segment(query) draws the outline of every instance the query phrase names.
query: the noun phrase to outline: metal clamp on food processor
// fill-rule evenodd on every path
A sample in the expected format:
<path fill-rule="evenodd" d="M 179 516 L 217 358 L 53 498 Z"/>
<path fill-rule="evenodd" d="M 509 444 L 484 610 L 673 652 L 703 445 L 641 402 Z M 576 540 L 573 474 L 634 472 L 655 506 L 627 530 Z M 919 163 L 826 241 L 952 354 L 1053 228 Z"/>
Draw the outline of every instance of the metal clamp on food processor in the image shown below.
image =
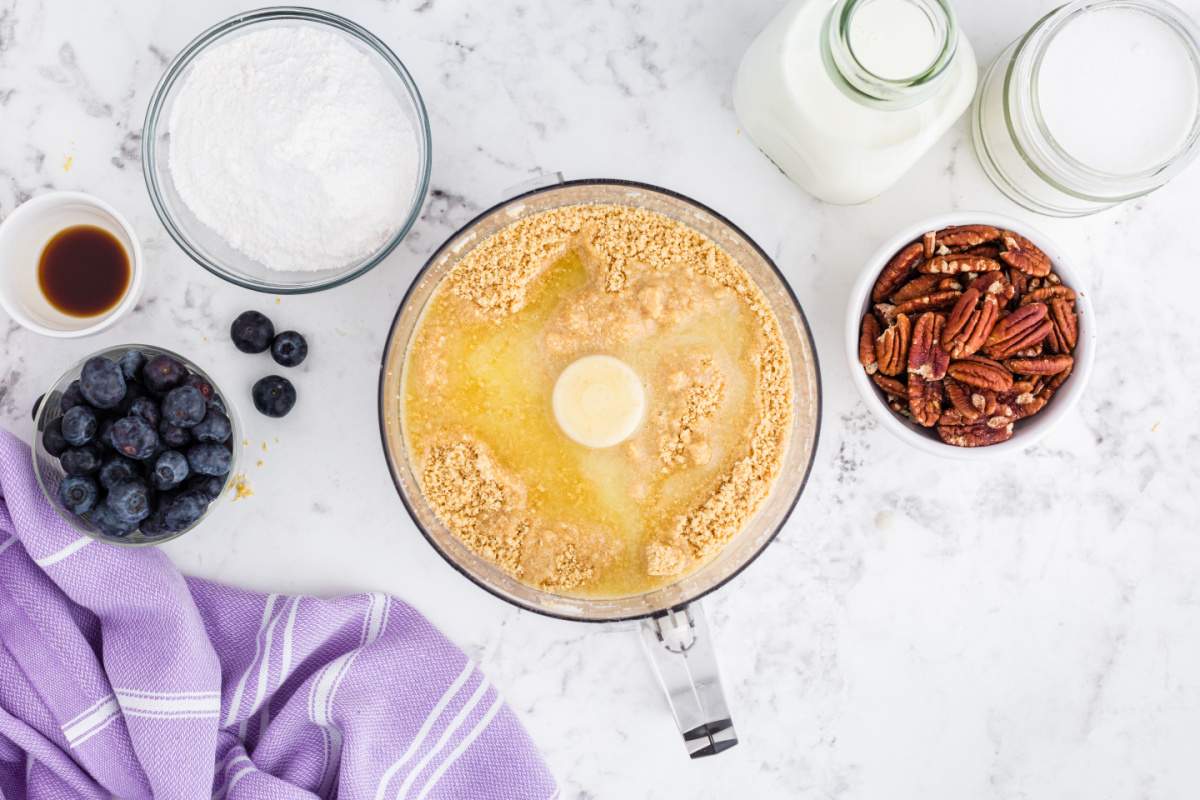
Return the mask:
<path fill-rule="evenodd" d="M 699 602 L 643 619 L 640 626 L 643 647 L 665 693 L 690 757 L 695 758 L 714 755 L 735 746 L 738 742 L 722 689 L 716 655 L 704 612 Z"/>

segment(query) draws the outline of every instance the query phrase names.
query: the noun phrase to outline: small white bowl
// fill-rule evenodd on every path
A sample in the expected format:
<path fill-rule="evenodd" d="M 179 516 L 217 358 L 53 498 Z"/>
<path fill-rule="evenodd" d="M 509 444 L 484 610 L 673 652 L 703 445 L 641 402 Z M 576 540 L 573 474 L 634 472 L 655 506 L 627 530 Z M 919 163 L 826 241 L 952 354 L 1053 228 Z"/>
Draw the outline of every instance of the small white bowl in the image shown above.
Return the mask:
<path fill-rule="evenodd" d="M 1088 290 L 1081 274 L 1057 243 L 1041 231 L 1018 219 L 989 212 L 955 212 L 923 220 L 907 227 L 883 244 L 867 262 L 849 297 L 845 326 L 845 348 L 852 380 L 866 403 L 885 429 L 921 451 L 944 457 L 975 460 L 1000 456 L 1022 450 L 1036 443 L 1072 410 L 1082 395 L 1092 372 L 1097 338 L 1096 321 Z M 967 448 L 944 444 L 932 428 L 925 428 L 898 416 L 888 408 L 883 395 L 863 369 L 858 358 L 860 325 L 864 315 L 871 307 L 870 294 L 877 278 L 888 260 L 905 245 L 920 238 L 926 232 L 963 224 L 988 224 L 1022 234 L 1045 252 L 1064 283 L 1075 291 L 1079 328 L 1074 367 L 1071 375 L 1042 411 L 1028 419 L 1015 422 L 1013 437 L 1004 442 L 984 447 Z"/>
<path fill-rule="evenodd" d="M 0 223 L 0 307 L 22 326 L 39 334 L 60 338 L 77 338 L 97 333 L 112 325 L 135 306 L 140 296 L 143 282 L 143 260 L 140 244 L 131 226 L 117 210 L 98 198 L 80 192 L 50 191 L 39 195 L 25 202 Z M 124 247 L 130 263 L 130 280 L 124 296 L 113 308 L 99 315 L 83 317 L 66 314 L 53 307 L 40 289 L 38 275 L 40 258 L 48 242 L 59 232 L 74 225 L 95 225 L 111 233 Z"/>

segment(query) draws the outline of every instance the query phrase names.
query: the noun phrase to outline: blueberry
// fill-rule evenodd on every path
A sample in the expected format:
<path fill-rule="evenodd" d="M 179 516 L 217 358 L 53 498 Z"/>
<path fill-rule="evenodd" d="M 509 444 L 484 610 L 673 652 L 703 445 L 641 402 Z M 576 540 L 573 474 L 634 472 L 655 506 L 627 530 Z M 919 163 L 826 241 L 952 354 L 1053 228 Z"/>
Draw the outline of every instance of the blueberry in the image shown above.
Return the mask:
<path fill-rule="evenodd" d="M 174 532 L 181 531 L 195 523 L 204 513 L 209 503 L 209 498 L 198 490 L 187 490 L 174 497 L 166 507 L 163 520 L 167 529 Z"/>
<path fill-rule="evenodd" d="M 126 387 L 126 394 L 121 403 L 117 406 L 116 415 L 121 416 L 127 416 L 134 404 L 140 399 L 147 397 L 147 393 L 140 383 L 134 382 L 127 382 Z"/>
<path fill-rule="evenodd" d="M 166 520 L 166 508 L 164 507 L 151 512 L 149 516 L 140 523 L 140 530 L 143 535 L 150 537 L 160 536 L 172 532 L 168 526 Z"/>
<path fill-rule="evenodd" d="M 148 390 L 157 394 L 163 394 L 182 384 L 187 375 L 186 369 L 178 360 L 166 355 L 157 355 L 150 359 L 143 368 L 142 373 L 143 383 Z"/>
<path fill-rule="evenodd" d="M 101 452 L 99 447 L 92 442 L 83 446 L 66 450 L 60 457 L 60 464 L 65 472 L 69 475 L 88 475 L 97 471 L 101 464 Z"/>
<path fill-rule="evenodd" d="M 104 503 L 116 516 L 119 520 L 132 522 L 136 524 L 149 515 L 150 511 L 150 499 L 148 487 L 141 480 L 132 479 L 114 485 L 108 492 Z"/>
<path fill-rule="evenodd" d="M 179 452 L 174 450 L 167 450 L 160 454 L 155 461 L 151 479 L 155 489 L 166 490 L 176 487 L 189 476 L 189 467 L 187 458 Z"/>
<path fill-rule="evenodd" d="M 138 521 L 131 521 L 120 518 L 106 503 L 101 503 L 94 508 L 89 516 L 90 521 L 105 535 L 117 538 L 122 538 L 137 529 Z"/>
<path fill-rule="evenodd" d="M 86 400 L 81 392 L 79 380 L 74 380 L 68 386 L 61 396 L 59 403 L 60 410 L 64 413 L 74 407 L 82 404 L 86 404 Z"/>
<path fill-rule="evenodd" d="M 234 344 L 240 351 L 251 354 L 265 352 L 270 346 L 275 334 L 274 326 L 266 316 L 256 311 L 251 310 L 244 312 L 237 317 L 231 325 L 230 334 Z"/>
<path fill-rule="evenodd" d="M 157 428 L 159 426 L 161 417 L 159 404 L 149 397 L 138 397 L 131 405 L 128 411 L 128 415 L 142 418 L 153 427 Z"/>
<path fill-rule="evenodd" d="M 285 367 L 296 367 L 305 360 L 308 350 L 307 342 L 302 335 L 294 331 L 286 331 L 279 334 L 274 338 L 271 349 L 272 356 L 277 363 Z"/>
<path fill-rule="evenodd" d="M 146 361 L 145 356 L 139 350 L 128 350 L 119 357 L 118 364 L 126 381 L 136 381 Z"/>
<path fill-rule="evenodd" d="M 192 442 L 192 434 L 187 429 L 172 425 L 166 420 L 162 420 L 159 424 L 158 429 L 161 442 L 166 446 L 175 449 L 180 449 L 185 447 Z"/>
<path fill-rule="evenodd" d="M 217 499 L 221 494 L 224 489 L 226 481 L 224 477 L 201 475 L 193 475 L 188 481 L 187 485 L 188 489 L 196 490 L 200 492 L 211 501 Z"/>
<path fill-rule="evenodd" d="M 142 418 L 130 416 L 121 418 L 113 424 L 109 437 L 114 448 L 124 456 L 138 460 L 143 460 L 151 457 L 157 450 L 159 446 L 159 438 L 153 427 Z"/>
<path fill-rule="evenodd" d="M 113 455 L 104 461 L 99 471 L 99 479 L 100 485 L 107 489 L 111 489 L 115 484 L 135 478 L 139 473 L 137 463 L 120 455 Z"/>
<path fill-rule="evenodd" d="M 94 441 L 99 444 L 110 448 L 115 449 L 111 439 L 111 430 L 117 418 L 108 417 L 100 420 Z"/>
<path fill-rule="evenodd" d="M 52 420 L 46 424 L 43 431 L 42 440 L 43 446 L 50 455 L 57 457 L 61 456 L 67 450 L 70 445 L 63 436 L 62 427 L 62 417 Z"/>
<path fill-rule="evenodd" d="M 223 445 L 211 443 L 195 444 L 187 450 L 187 456 L 188 463 L 192 472 L 198 474 L 219 477 L 226 475 L 230 470 L 232 458 L 230 451 Z"/>
<path fill-rule="evenodd" d="M 215 409 L 210 409 L 201 422 L 192 428 L 191 433 L 196 440 L 202 442 L 208 442 L 223 443 L 231 437 L 232 430 L 229 418 L 223 413 Z"/>
<path fill-rule="evenodd" d="M 296 392 L 294 386 L 286 378 L 272 375 L 263 378 L 256 382 L 252 389 L 252 396 L 255 407 L 263 414 L 270 417 L 283 417 L 291 411 L 296 401 Z"/>
<path fill-rule="evenodd" d="M 204 398 L 206 404 L 212 407 L 214 403 L 219 403 L 220 401 L 212 384 L 197 374 L 191 372 L 184 381 L 184 385 L 192 387 L 198 390 Z"/>
<path fill-rule="evenodd" d="M 92 478 L 84 476 L 68 476 L 60 483 L 58 495 L 61 502 L 67 510 L 77 515 L 85 514 L 94 507 L 99 493 L 96 483 Z"/>
<path fill-rule="evenodd" d="M 207 407 L 203 396 L 199 390 L 190 386 L 182 386 L 169 391 L 163 399 L 161 410 L 163 419 L 176 427 L 190 428 L 199 423 L 205 416 Z"/>
<path fill-rule="evenodd" d="M 84 364 L 79 381 L 81 394 L 88 403 L 98 409 L 109 409 L 116 408 L 124 397 L 126 392 L 126 382 L 120 368 L 112 361 L 103 357 L 93 357 Z"/>
<path fill-rule="evenodd" d="M 97 431 L 98 423 L 95 413 L 91 408 L 85 405 L 72 407 L 61 419 L 61 428 L 64 439 L 72 446 L 80 446 L 92 440 Z"/>

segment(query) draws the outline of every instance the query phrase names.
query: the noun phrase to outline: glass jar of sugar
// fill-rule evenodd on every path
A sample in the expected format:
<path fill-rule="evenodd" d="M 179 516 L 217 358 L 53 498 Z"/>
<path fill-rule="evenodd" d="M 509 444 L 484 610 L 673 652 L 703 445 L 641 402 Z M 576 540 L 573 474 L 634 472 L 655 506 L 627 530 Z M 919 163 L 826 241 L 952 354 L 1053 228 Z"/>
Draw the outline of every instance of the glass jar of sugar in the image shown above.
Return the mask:
<path fill-rule="evenodd" d="M 741 125 L 758 147 L 797 184 L 820 199 L 841 205 L 871 200 L 899 179 L 969 106 L 975 90 L 977 71 L 973 50 L 957 26 L 955 16 L 947 0 L 792 0 L 761 32 L 744 55 L 735 83 L 733 101 Z"/>
<path fill-rule="evenodd" d="M 1180 9 L 1162 0 L 1074 0 L 1046 16 L 998 57 L 985 74 L 973 114 L 973 135 L 978 156 L 990 178 L 1009 197 L 1032 211 L 1058 216 L 1081 216 L 1148 193 L 1166 183 L 1195 157 L 1200 139 L 1200 48 L 1196 25 Z"/>

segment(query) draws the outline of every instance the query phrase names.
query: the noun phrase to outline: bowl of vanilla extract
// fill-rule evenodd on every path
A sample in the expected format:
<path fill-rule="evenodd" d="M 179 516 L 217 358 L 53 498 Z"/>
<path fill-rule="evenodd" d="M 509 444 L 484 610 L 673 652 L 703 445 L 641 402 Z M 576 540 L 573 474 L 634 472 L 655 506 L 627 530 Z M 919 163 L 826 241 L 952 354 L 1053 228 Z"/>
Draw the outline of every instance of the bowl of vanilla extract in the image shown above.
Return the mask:
<path fill-rule="evenodd" d="M 98 198 L 83 193 L 54 191 L 41 194 L 22 204 L 0 224 L 0 262 L 6 266 L 0 273 L 0 305 L 17 323 L 34 332 L 50 337 L 73 338 L 95 334 L 109 327 L 136 306 L 143 284 L 143 263 L 140 245 L 132 227 L 116 209 Z"/>

